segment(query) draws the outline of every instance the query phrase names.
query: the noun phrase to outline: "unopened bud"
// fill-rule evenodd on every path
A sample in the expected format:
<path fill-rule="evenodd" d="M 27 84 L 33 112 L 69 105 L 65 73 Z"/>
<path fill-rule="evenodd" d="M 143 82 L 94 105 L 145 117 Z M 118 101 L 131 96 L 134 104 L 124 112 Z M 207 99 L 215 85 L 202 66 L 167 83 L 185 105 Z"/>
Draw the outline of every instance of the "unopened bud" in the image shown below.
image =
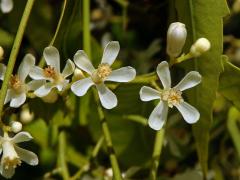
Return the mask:
<path fill-rule="evenodd" d="M 240 0 L 236 0 L 233 5 L 232 9 L 234 10 L 232 11 L 236 13 L 240 12 Z"/>
<path fill-rule="evenodd" d="M 182 49 L 185 43 L 187 35 L 187 31 L 184 24 L 179 22 L 175 22 L 170 25 L 167 34 L 167 54 L 172 57 L 176 57 L 179 56 L 182 51 Z"/>
<path fill-rule="evenodd" d="M 0 45 L 0 62 L 3 58 L 4 54 L 4 50 Z"/>
<path fill-rule="evenodd" d="M 17 133 L 21 131 L 22 129 L 22 123 L 21 123 L 17 121 L 13 121 L 11 124 L 11 130 L 15 133 Z"/>
<path fill-rule="evenodd" d="M 195 57 L 197 57 L 201 55 L 205 52 L 209 50 L 211 46 L 211 45 L 208 39 L 204 38 L 199 38 L 192 46 L 190 49 L 190 54 Z"/>
<path fill-rule="evenodd" d="M 28 123 L 32 121 L 34 117 L 34 113 L 32 112 L 30 112 L 29 108 L 25 108 L 21 111 L 20 115 L 20 119 L 22 123 Z"/>

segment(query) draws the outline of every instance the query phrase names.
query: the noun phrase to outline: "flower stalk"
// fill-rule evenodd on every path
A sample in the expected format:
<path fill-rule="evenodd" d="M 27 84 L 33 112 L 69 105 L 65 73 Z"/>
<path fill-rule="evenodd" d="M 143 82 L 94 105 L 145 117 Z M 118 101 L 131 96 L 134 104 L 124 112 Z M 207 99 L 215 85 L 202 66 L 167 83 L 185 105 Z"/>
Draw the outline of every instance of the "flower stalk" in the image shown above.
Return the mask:
<path fill-rule="evenodd" d="M 26 4 L 24 12 L 22 17 L 20 23 L 16 36 L 14 42 L 10 56 L 6 70 L 3 83 L 1 88 L 0 97 L 0 125 L 2 125 L 2 121 L 1 118 L 2 118 L 4 102 L 8 87 L 8 84 L 11 77 L 16 60 L 20 47 L 23 37 L 26 27 L 31 11 L 35 0 L 28 0 Z"/>

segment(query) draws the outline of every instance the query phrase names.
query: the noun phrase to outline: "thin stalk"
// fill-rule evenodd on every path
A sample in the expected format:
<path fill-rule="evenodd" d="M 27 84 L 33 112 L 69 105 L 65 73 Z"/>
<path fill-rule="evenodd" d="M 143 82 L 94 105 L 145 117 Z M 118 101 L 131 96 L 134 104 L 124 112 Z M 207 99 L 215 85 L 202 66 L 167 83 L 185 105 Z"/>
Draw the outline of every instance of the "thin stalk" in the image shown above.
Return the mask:
<path fill-rule="evenodd" d="M 58 153 L 59 161 L 59 165 L 61 169 L 61 173 L 63 178 L 63 180 L 69 180 L 69 174 L 67 166 L 65 157 L 66 153 L 66 136 L 64 132 L 61 132 L 59 135 L 59 155 Z"/>
<path fill-rule="evenodd" d="M 67 0 L 64 0 L 64 1 L 61 13 L 57 26 L 56 30 L 52 39 L 49 45 L 49 46 L 53 45 L 55 41 L 58 34 L 59 30 L 61 26 L 61 25 L 64 15 L 67 3 Z M 43 67 L 45 63 L 44 59 L 42 56 L 41 59 L 38 65 L 39 67 Z"/>
<path fill-rule="evenodd" d="M 164 129 L 159 130 L 161 131 L 157 131 L 155 139 L 154 148 L 152 156 L 152 165 L 150 173 L 150 179 L 152 180 L 156 180 L 157 178 L 157 172 L 159 164 L 159 159 L 161 154 L 164 138 Z"/>
<path fill-rule="evenodd" d="M 5 75 L 4 76 L 4 80 L 1 88 L 0 97 L 0 124 L 3 125 L 2 122 L 1 117 L 2 119 L 2 115 L 4 104 L 4 102 L 6 94 L 8 88 L 8 84 L 12 73 L 14 68 L 14 67 L 17 57 L 20 47 L 23 37 L 26 27 L 31 11 L 35 0 L 28 0 L 25 7 L 18 29 L 14 42 L 9 59 Z"/>
<path fill-rule="evenodd" d="M 104 137 L 107 147 L 111 164 L 113 171 L 113 175 L 115 180 L 122 180 L 121 172 L 119 166 L 115 152 L 113 147 L 112 140 L 109 128 L 104 114 L 103 110 L 99 101 L 98 95 L 96 89 L 94 92 L 94 96 L 97 103 L 98 111 L 99 116 L 102 129 Z"/>
<path fill-rule="evenodd" d="M 91 40 L 90 23 L 90 0 L 84 0 L 83 3 L 83 11 L 82 9 L 83 13 L 83 48 L 84 50 L 88 55 L 91 60 Z"/>

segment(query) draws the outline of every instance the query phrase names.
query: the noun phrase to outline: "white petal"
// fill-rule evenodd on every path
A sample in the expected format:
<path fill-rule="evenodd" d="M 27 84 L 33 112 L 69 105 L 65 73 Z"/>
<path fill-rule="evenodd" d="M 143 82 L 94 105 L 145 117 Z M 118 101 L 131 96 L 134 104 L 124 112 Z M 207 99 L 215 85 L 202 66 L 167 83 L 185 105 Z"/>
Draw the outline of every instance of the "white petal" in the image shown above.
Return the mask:
<path fill-rule="evenodd" d="M 154 109 L 149 118 L 149 119 L 148 123 L 151 128 L 155 130 L 160 130 L 163 126 L 167 118 L 168 112 L 168 107 L 166 103 L 162 101 L 160 101 L 160 102 Z"/>
<path fill-rule="evenodd" d="M 37 66 L 34 66 L 31 70 L 29 74 L 32 79 L 39 80 L 48 79 L 44 76 L 44 72 L 43 69 Z"/>
<path fill-rule="evenodd" d="M 90 76 L 89 78 L 87 78 L 74 82 L 71 87 L 72 92 L 78 96 L 82 96 L 85 95 L 89 88 L 94 84 Z"/>
<path fill-rule="evenodd" d="M 55 47 L 51 46 L 47 47 L 44 50 L 43 55 L 46 61 L 47 65 L 51 65 L 49 66 L 54 67 L 57 72 L 60 73 L 60 56 L 58 51 Z"/>
<path fill-rule="evenodd" d="M 69 82 L 69 80 L 65 80 L 59 84 L 56 85 L 56 86 L 58 90 L 59 91 L 63 91 L 65 89 Z"/>
<path fill-rule="evenodd" d="M 20 132 L 14 136 L 11 140 L 11 142 L 15 143 L 19 143 L 32 140 L 33 138 L 30 134 L 30 133 L 22 131 L 23 132 Z"/>
<path fill-rule="evenodd" d="M 79 50 L 74 56 L 74 61 L 77 66 L 81 69 L 89 74 L 92 74 L 95 70 L 95 69 L 92 64 L 85 52 L 83 50 Z"/>
<path fill-rule="evenodd" d="M 0 166 L 0 172 L 2 176 L 8 179 L 12 178 L 12 176 L 13 176 L 15 172 L 15 168 L 11 166 L 10 165 L 8 169 L 6 169 L 4 168 L 3 163 L 3 158 L 2 158 Z"/>
<path fill-rule="evenodd" d="M 107 109 L 111 109 L 117 106 L 117 98 L 115 94 L 108 88 L 102 83 L 103 84 L 100 84 L 96 85 L 98 92 L 101 103 L 103 107 Z"/>
<path fill-rule="evenodd" d="M 73 73 L 75 68 L 75 64 L 69 59 L 68 59 L 66 64 L 62 73 L 62 76 L 65 78 L 69 76 Z"/>
<path fill-rule="evenodd" d="M 0 4 L 2 12 L 5 13 L 9 13 L 13 8 L 13 1 L 11 0 L 1 0 L 1 6 Z"/>
<path fill-rule="evenodd" d="M 118 55 L 120 48 L 119 42 L 117 41 L 113 41 L 109 42 L 106 46 L 104 50 L 102 59 L 101 63 L 106 63 L 110 65 L 111 66 L 115 60 Z"/>
<path fill-rule="evenodd" d="M 29 54 L 27 54 L 23 59 L 23 60 L 20 65 L 18 69 L 18 75 L 21 81 L 24 82 L 27 76 L 30 72 L 35 64 L 35 57 L 33 55 Z"/>
<path fill-rule="evenodd" d="M 198 121 L 200 117 L 200 114 L 196 108 L 185 102 L 183 102 L 178 105 L 176 105 L 176 107 L 182 115 L 185 121 L 190 124 L 194 123 Z"/>
<path fill-rule="evenodd" d="M 106 79 L 106 81 L 124 82 L 128 82 L 134 79 L 136 75 L 136 70 L 133 68 L 129 66 L 125 67 L 123 67 L 119 69 L 112 71 L 112 72 Z"/>
<path fill-rule="evenodd" d="M 197 85 L 201 82 L 201 75 L 196 71 L 192 71 L 188 73 L 174 88 L 179 90 L 182 91 L 193 87 Z"/>
<path fill-rule="evenodd" d="M 143 101 L 149 101 L 157 99 L 160 99 L 160 95 L 159 91 L 156 90 L 150 87 L 144 86 L 143 86 L 140 91 L 140 99 Z"/>
<path fill-rule="evenodd" d="M 14 95 L 14 93 L 12 89 L 8 89 L 6 95 L 5 99 L 4 104 L 6 104 L 11 100 Z"/>
<path fill-rule="evenodd" d="M 30 91 L 35 90 L 39 88 L 44 84 L 47 82 L 44 80 L 33 80 L 31 81 L 27 84 L 29 92 Z"/>
<path fill-rule="evenodd" d="M 51 89 L 55 87 L 52 83 L 47 83 L 45 84 L 36 90 L 34 92 L 35 95 L 39 97 L 43 97 L 47 95 L 51 90 Z"/>
<path fill-rule="evenodd" d="M 38 165 L 39 160 L 38 159 L 37 155 L 34 153 L 30 151 L 24 149 L 17 146 L 15 146 L 15 149 L 20 159 L 30 165 L 34 166 Z"/>
<path fill-rule="evenodd" d="M 24 93 L 20 93 L 22 94 L 16 95 L 13 97 L 12 98 L 10 103 L 10 107 L 18 108 L 20 106 L 26 101 L 26 94 Z"/>
<path fill-rule="evenodd" d="M 159 78 L 161 81 L 164 88 L 164 89 L 172 87 L 171 86 L 171 79 L 169 67 L 168 63 L 165 61 L 161 62 L 159 65 L 158 63 L 157 69 L 157 73 L 159 77 Z"/>
<path fill-rule="evenodd" d="M 6 70 L 6 66 L 4 64 L 0 63 L 0 80 L 3 80 L 4 78 L 4 77 Z"/>

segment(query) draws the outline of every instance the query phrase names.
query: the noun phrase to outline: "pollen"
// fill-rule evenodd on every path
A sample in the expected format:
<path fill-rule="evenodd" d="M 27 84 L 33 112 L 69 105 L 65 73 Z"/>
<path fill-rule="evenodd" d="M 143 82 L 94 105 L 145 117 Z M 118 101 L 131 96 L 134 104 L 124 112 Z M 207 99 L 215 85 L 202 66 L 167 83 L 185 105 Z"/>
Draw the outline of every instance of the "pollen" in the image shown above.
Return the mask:
<path fill-rule="evenodd" d="M 8 158 L 10 157 L 5 157 L 3 160 L 3 164 L 5 169 L 8 169 L 14 167 L 12 168 L 16 168 L 16 167 L 21 165 L 21 161 L 19 157 L 15 157 L 12 159 Z"/>
<path fill-rule="evenodd" d="M 20 90 L 22 86 L 22 83 L 19 78 L 18 75 L 12 75 L 10 79 L 10 82 L 9 83 L 11 88 L 15 90 L 16 91 Z"/>
<path fill-rule="evenodd" d="M 177 105 L 182 102 L 183 102 L 183 99 L 181 95 L 182 95 L 182 92 L 173 88 L 172 88 L 168 90 L 164 90 L 161 94 L 161 96 L 162 100 L 167 102 L 169 107 L 172 108 L 172 107 Z"/>
<path fill-rule="evenodd" d="M 97 71 L 93 73 L 92 78 L 94 82 L 98 84 L 99 83 L 103 82 L 105 78 L 109 76 L 111 74 L 112 70 L 109 65 L 110 64 L 104 63 L 99 65 L 97 70 L 95 70 Z"/>
<path fill-rule="evenodd" d="M 56 72 L 54 68 L 55 67 L 47 66 L 44 70 L 44 75 L 49 78 L 53 78 L 53 80 L 56 76 Z"/>

